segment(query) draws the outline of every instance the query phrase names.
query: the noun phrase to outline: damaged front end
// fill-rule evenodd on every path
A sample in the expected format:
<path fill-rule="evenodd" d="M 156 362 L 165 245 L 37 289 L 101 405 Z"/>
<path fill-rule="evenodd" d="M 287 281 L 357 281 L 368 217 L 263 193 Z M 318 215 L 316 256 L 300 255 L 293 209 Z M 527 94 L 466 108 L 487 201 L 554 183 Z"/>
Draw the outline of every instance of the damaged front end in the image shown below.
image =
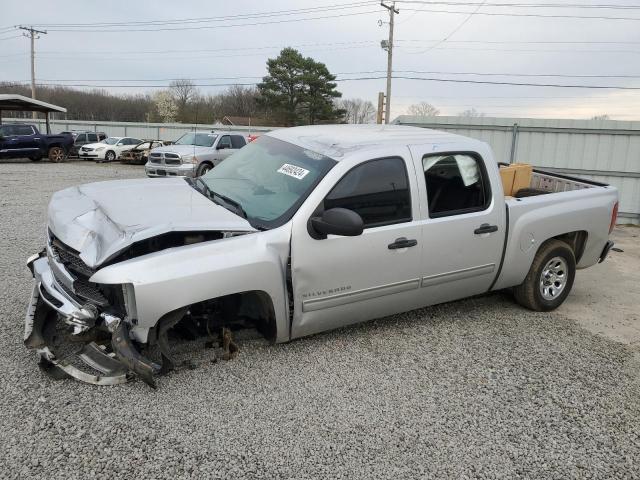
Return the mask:
<path fill-rule="evenodd" d="M 187 313 L 187 309 L 179 309 L 161 318 L 156 327 L 149 332 L 144 345 L 135 342 L 136 314 L 135 296 L 131 285 L 100 285 L 89 281 L 97 270 L 84 263 L 77 252 L 59 241 L 52 233 L 48 231 L 47 248 L 28 259 L 27 264 L 34 278 L 35 282 L 25 320 L 24 342 L 27 347 L 38 351 L 40 368 L 55 379 L 70 378 L 97 385 L 112 385 L 124 383 L 136 376 L 152 387 L 156 388 L 155 375 L 168 373 L 175 365 L 169 352 L 168 333 Z M 184 243 L 193 242 L 196 237 L 201 241 L 209 238 L 212 234 L 195 236 L 191 234 L 183 238 Z M 119 261 L 142 253 L 134 246 L 122 255 Z M 142 353 L 138 347 L 143 347 L 146 353 L 153 349 L 159 358 L 157 362 Z M 160 248 L 156 242 L 146 245 L 147 249 Z"/>
<path fill-rule="evenodd" d="M 118 297 L 118 292 L 105 292 L 87 280 L 87 272 L 78 272 L 88 267 L 76 263 L 75 268 L 68 262 L 62 263 L 62 255 L 70 256 L 74 253 L 66 249 L 63 253 L 51 240 L 44 251 L 30 258 L 27 263 L 35 279 L 35 283 L 25 319 L 24 344 L 39 353 L 41 369 L 56 379 L 71 377 L 84 382 L 99 385 L 113 385 L 126 382 L 135 374 L 151 386 L 155 387 L 154 375 L 162 371 L 162 366 L 142 356 L 134 345 L 130 335 L 131 326 L 126 320 L 126 312 L 114 307 L 118 302 L 110 302 L 109 296 Z"/>

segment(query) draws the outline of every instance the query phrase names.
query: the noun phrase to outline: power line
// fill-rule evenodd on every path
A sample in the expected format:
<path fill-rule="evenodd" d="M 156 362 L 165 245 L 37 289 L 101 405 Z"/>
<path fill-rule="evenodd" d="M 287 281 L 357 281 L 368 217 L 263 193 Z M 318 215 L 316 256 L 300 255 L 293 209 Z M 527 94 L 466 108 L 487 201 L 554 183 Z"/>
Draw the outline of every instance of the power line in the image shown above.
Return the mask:
<path fill-rule="evenodd" d="M 487 81 L 460 79 L 448 79 L 425 77 L 395 76 L 392 78 L 399 79 L 419 81 L 443 82 L 456 83 L 474 84 L 495 85 L 522 86 L 537 87 L 571 88 L 590 89 L 632 90 L 633 91 L 640 90 L 640 87 L 610 86 L 612 85 L 579 85 L 539 83 L 519 82 L 493 81 Z M 339 81 L 362 80 L 378 80 L 386 77 L 359 77 L 361 78 L 339 79 Z"/>
<path fill-rule="evenodd" d="M 414 52 L 417 53 L 426 53 L 438 47 L 445 42 L 462 28 L 480 9 L 486 2 L 486 0 L 484 0 L 479 4 L 478 4 L 477 8 L 472 12 L 461 22 L 446 36 L 438 42 L 433 45 L 425 50 L 421 52 Z"/>
<path fill-rule="evenodd" d="M 136 21 L 113 22 L 77 23 L 61 23 L 37 24 L 37 26 L 44 27 L 89 27 L 93 26 L 102 27 L 109 27 L 142 26 L 165 25 L 189 23 L 219 22 L 233 20 L 243 20 L 257 18 L 265 18 L 277 16 L 282 16 L 295 15 L 309 13 L 314 13 L 321 11 L 342 10 L 367 6 L 371 6 L 376 2 L 368 1 L 361 1 L 344 4 L 331 4 L 305 8 L 263 12 L 209 17 L 196 17 L 179 19 Z"/>
<path fill-rule="evenodd" d="M 577 9 L 597 9 L 620 10 L 640 10 L 640 5 L 608 4 L 592 4 L 560 3 L 521 3 L 487 2 L 460 2 L 435 0 L 431 1 L 427 0 L 396 0 L 401 3 L 411 4 L 434 5 L 457 6 L 480 6 L 484 5 L 488 7 L 526 8 L 554 8 Z"/>
<path fill-rule="evenodd" d="M 488 12 L 478 12 L 474 15 L 489 16 L 523 17 L 550 18 L 581 19 L 604 20 L 640 21 L 640 17 L 625 17 L 603 16 L 594 16 L 559 14 L 545 14 L 523 13 L 510 13 Z M 404 8 L 408 11 L 412 11 L 436 13 L 456 14 L 466 15 L 472 12 L 464 11 L 456 11 L 437 9 L 418 9 Z"/>
<path fill-rule="evenodd" d="M 49 31 L 56 32 L 107 33 L 151 32 L 172 31 L 179 31 L 192 30 L 228 28 L 252 26 L 278 24 L 304 21 L 308 21 L 347 17 L 362 15 L 366 15 L 379 12 L 375 10 L 368 11 L 311 17 L 290 19 L 274 20 L 262 22 L 212 25 L 187 27 L 176 27 L 150 28 L 142 29 L 138 28 L 116 29 L 109 29 L 99 28 L 89 29 L 81 28 L 77 29 L 71 28 L 49 28 Z"/>
<path fill-rule="evenodd" d="M 554 84 L 550 83 L 515 82 L 461 79 L 449 79 L 430 77 L 417 77 L 401 75 L 393 75 L 394 79 L 418 81 L 489 85 L 519 86 L 536 87 L 563 88 L 611 90 L 634 91 L 640 90 L 640 87 L 605 85 Z M 41 83 L 41 85 L 46 86 L 82 87 L 93 88 L 166 88 L 167 84 L 119 84 L 115 85 L 111 84 L 102 85 L 90 84 L 69 84 Z M 239 85 L 240 86 L 253 86 L 258 84 L 256 82 L 240 83 L 235 82 L 233 83 L 208 83 L 194 84 L 195 87 L 219 87 Z M 337 81 L 360 81 L 379 80 L 386 79 L 386 76 L 368 76 L 370 77 L 338 78 Z"/>
<path fill-rule="evenodd" d="M 535 73 L 494 72 L 442 71 L 408 70 L 397 70 L 396 68 L 395 73 L 429 74 L 436 75 L 459 75 L 482 76 L 526 77 L 546 77 L 569 78 L 609 78 L 636 79 L 640 78 L 640 74 L 570 74 L 548 73 Z M 97 79 L 43 79 L 40 81 L 49 82 L 75 82 L 79 81 L 86 82 L 151 82 L 172 81 L 182 79 L 178 77 L 171 78 L 153 78 L 149 79 L 129 78 L 107 79 L 103 78 Z M 189 79 L 195 81 L 216 80 L 260 79 L 265 75 L 255 75 L 253 76 L 209 77 L 201 77 L 191 78 Z M 368 74 L 385 73 L 385 70 L 369 70 L 365 71 L 345 72 L 337 72 L 336 75 L 359 75 Z"/>
<path fill-rule="evenodd" d="M 473 40 L 448 40 L 448 43 L 460 43 L 483 44 L 603 44 L 640 45 L 640 41 L 578 41 L 546 40 L 523 41 L 521 40 L 489 40 L 475 39 Z M 436 42 L 439 40 L 409 39 L 399 39 L 395 42 L 418 43 L 429 43 Z"/>

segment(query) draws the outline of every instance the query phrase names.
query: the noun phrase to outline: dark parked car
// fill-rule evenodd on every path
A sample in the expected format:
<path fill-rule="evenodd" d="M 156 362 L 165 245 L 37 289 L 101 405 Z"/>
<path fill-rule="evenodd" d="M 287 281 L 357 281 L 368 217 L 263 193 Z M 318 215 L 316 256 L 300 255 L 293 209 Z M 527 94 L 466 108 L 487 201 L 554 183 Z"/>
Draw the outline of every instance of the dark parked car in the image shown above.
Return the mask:
<path fill-rule="evenodd" d="M 83 130 L 73 130 L 69 131 L 61 132 L 61 134 L 69 134 L 73 136 L 74 142 L 69 155 L 74 156 L 78 156 L 80 148 L 84 145 L 99 142 L 107 138 L 107 134 L 104 132 L 98 132 Z"/>
<path fill-rule="evenodd" d="M 35 162 L 47 156 L 51 162 L 61 162 L 66 158 L 72 147 L 74 140 L 72 135 L 61 134 L 55 135 L 49 135 L 41 134 L 35 125 L 25 124 L 9 124 L 5 125 L 0 125 L 0 158 L 28 158 Z"/>

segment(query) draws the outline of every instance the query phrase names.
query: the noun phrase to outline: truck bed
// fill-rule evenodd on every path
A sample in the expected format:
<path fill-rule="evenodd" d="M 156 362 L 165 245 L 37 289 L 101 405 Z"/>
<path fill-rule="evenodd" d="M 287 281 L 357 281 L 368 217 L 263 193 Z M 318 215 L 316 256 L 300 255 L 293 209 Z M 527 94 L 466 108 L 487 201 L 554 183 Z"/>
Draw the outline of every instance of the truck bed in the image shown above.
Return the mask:
<path fill-rule="evenodd" d="M 533 196 L 545 194 L 571 191 L 599 187 L 604 187 L 608 186 L 607 184 L 579 178 L 563 175 L 538 169 L 533 169 L 531 181 L 528 188 L 530 189 L 523 196 Z M 509 164 L 501 163 L 499 165 L 507 165 Z M 515 196 L 521 198 L 521 196 L 516 194 Z M 508 199 L 514 197 L 505 197 Z"/>

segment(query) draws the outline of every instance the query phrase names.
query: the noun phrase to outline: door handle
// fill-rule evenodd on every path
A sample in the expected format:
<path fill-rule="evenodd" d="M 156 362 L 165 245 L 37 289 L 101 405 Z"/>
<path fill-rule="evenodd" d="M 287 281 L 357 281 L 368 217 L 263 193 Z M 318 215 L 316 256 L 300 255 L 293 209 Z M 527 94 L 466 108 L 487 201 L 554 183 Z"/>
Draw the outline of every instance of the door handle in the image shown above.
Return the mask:
<path fill-rule="evenodd" d="M 474 230 L 474 234 L 478 235 L 483 234 L 496 232 L 498 230 L 498 226 L 485 223 L 486 224 L 483 224 L 479 227 Z"/>
<path fill-rule="evenodd" d="M 395 250 L 393 249 L 398 249 L 412 247 L 417 245 L 417 240 L 413 239 L 408 239 L 404 237 L 399 237 L 401 238 L 398 238 L 392 243 L 388 245 L 388 249 Z"/>

